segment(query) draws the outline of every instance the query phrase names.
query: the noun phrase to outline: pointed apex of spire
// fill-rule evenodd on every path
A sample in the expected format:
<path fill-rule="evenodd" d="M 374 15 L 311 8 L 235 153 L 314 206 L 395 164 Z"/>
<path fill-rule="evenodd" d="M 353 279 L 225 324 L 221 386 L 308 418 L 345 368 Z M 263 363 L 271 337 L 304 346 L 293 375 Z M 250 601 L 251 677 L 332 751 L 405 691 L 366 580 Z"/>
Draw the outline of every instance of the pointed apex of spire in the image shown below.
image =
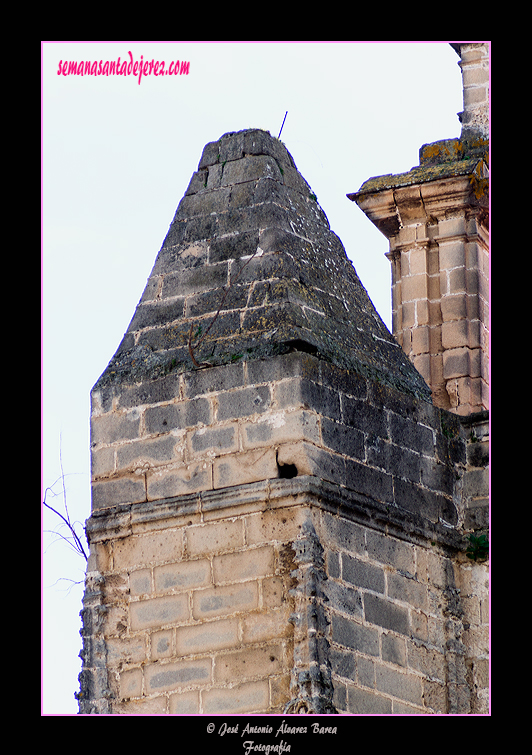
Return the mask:
<path fill-rule="evenodd" d="M 375 378 L 430 401 L 430 391 L 382 322 L 345 251 L 340 239 L 333 233 L 312 189 L 298 171 L 292 157 L 282 142 L 263 130 L 251 129 L 227 134 L 205 146 L 198 166 L 178 207 L 132 321 L 115 356 L 99 382 L 139 382 L 175 371 L 184 371 L 279 354 L 295 349 L 309 352 L 336 365 Z"/>

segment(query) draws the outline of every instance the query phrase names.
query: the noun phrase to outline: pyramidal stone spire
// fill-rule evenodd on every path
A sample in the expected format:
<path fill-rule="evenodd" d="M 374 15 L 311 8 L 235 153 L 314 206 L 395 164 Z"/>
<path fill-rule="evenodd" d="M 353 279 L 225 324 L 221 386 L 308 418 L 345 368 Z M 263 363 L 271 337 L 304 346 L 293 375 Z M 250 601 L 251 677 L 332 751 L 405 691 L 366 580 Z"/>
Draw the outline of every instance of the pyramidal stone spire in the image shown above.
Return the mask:
<path fill-rule="evenodd" d="M 264 130 L 246 130 L 223 135 L 219 140 L 205 145 L 200 162 L 178 207 L 126 335 L 96 387 L 117 383 L 132 384 L 178 372 L 276 355 L 296 350 L 311 353 L 340 367 L 380 381 L 418 397 L 430 400 L 429 389 L 389 332 L 376 311 L 337 235 L 330 228 L 326 216 L 284 145 Z"/>
<path fill-rule="evenodd" d="M 232 715 L 243 713 L 464 713 L 474 708 L 486 665 L 479 605 L 487 605 L 476 580 L 474 601 L 469 594 L 471 567 L 460 573 L 464 558 L 463 522 L 476 531 L 485 511 L 483 447 L 469 455 L 460 417 L 432 404 L 426 384 L 379 318 L 342 245 L 284 146 L 263 130 L 230 133 L 207 145 L 173 220 L 123 342 L 91 394 L 91 450 L 92 510 L 85 527 L 89 548 L 82 613 L 83 660 L 78 697 L 82 714 Z M 371 658 L 372 678 L 359 672 L 362 654 Z M 432 660 L 420 669 L 419 652 Z"/>

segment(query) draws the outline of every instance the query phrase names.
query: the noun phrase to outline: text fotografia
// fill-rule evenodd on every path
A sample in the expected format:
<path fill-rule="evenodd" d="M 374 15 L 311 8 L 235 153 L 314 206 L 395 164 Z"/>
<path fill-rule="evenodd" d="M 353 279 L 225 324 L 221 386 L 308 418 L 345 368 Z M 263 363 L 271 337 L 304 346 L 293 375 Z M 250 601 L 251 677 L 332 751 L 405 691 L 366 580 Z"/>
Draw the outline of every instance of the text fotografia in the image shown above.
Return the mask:
<path fill-rule="evenodd" d="M 253 735 L 274 735 L 276 739 L 281 736 L 296 735 L 318 735 L 337 734 L 337 726 L 325 726 L 318 722 L 302 725 L 290 725 L 284 721 L 277 727 L 269 724 L 263 725 L 254 725 L 247 723 L 241 728 L 239 723 L 231 725 L 224 722 L 218 728 L 216 732 L 219 736 L 230 735 L 236 735 L 243 738 L 242 745 L 245 755 L 251 755 L 257 751 L 269 755 L 287 753 L 291 751 L 291 744 L 282 739 L 274 744 L 267 744 L 248 738 Z M 208 732 L 213 733 L 217 727 L 211 722 L 207 727 Z"/>
<path fill-rule="evenodd" d="M 68 76 L 133 76 L 138 78 L 139 86 L 143 76 L 174 76 L 189 75 L 190 61 L 171 61 L 167 67 L 165 61 L 143 60 L 143 55 L 140 56 L 140 61 L 135 61 L 131 52 L 128 51 L 129 60 L 121 60 L 120 55 L 116 60 L 108 61 L 59 61 L 57 75 Z"/>

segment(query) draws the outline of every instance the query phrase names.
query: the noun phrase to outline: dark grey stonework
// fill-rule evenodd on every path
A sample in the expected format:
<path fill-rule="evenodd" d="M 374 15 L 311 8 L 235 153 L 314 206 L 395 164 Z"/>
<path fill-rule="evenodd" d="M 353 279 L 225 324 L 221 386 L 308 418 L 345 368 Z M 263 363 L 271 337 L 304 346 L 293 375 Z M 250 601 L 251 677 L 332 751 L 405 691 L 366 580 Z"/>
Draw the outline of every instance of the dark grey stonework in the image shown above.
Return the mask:
<path fill-rule="evenodd" d="M 205 147 L 198 169 L 178 207 L 128 331 L 97 386 L 116 383 L 124 385 L 198 368 L 238 362 L 283 353 L 296 349 L 316 354 L 322 359 L 428 400 L 428 388 L 384 325 L 310 187 L 296 169 L 294 160 L 281 142 L 260 129 L 227 134 Z"/>

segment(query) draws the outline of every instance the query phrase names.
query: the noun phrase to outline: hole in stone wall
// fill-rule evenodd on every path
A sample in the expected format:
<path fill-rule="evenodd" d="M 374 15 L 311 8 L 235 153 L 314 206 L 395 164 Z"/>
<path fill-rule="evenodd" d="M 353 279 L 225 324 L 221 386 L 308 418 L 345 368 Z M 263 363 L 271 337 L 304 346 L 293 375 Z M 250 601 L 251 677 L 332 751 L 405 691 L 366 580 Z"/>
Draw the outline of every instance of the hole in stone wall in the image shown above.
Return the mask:
<path fill-rule="evenodd" d="M 285 345 L 289 347 L 290 352 L 298 351 L 315 355 L 318 351 L 317 347 L 312 344 L 307 342 L 300 339 L 294 339 L 296 340 L 287 341 Z"/>
<path fill-rule="evenodd" d="M 278 464 L 278 468 L 279 478 L 286 479 L 292 479 L 298 475 L 298 471 L 296 465 L 292 464 L 286 464 L 282 465 Z"/>

